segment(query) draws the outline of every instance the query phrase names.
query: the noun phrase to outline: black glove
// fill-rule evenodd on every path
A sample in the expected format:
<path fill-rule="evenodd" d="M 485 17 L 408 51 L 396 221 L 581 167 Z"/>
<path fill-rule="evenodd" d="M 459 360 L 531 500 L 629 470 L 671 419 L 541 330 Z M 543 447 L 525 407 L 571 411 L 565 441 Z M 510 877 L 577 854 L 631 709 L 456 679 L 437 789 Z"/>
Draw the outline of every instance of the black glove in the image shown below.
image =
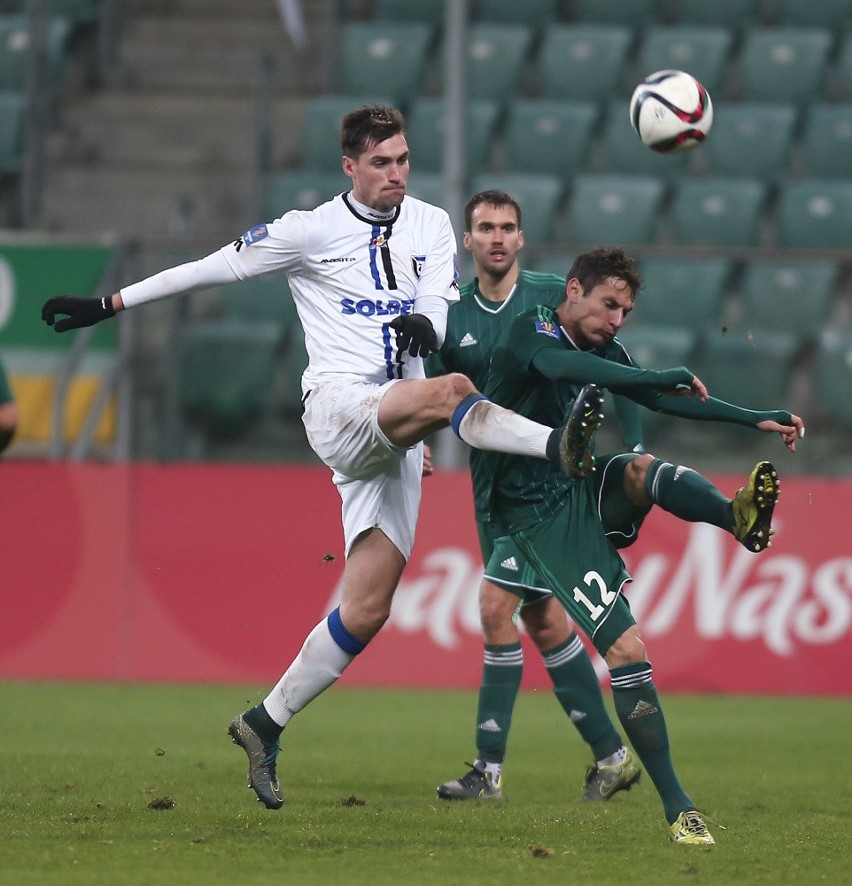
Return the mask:
<path fill-rule="evenodd" d="M 66 295 L 51 298 L 44 303 L 41 314 L 43 321 L 50 326 L 54 326 L 56 332 L 62 332 L 73 329 L 91 326 L 105 319 L 113 317 L 115 313 L 112 303 L 112 297 L 94 298 L 71 296 Z M 64 314 L 68 315 L 66 319 L 62 319 L 54 324 L 55 314 Z"/>
<path fill-rule="evenodd" d="M 419 314 L 401 315 L 390 322 L 389 326 L 395 330 L 398 348 L 402 351 L 407 350 L 411 357 L 426 357 L 432 352 L 438 350 L 437 335 L 430 320 L 426 316 Z"/>

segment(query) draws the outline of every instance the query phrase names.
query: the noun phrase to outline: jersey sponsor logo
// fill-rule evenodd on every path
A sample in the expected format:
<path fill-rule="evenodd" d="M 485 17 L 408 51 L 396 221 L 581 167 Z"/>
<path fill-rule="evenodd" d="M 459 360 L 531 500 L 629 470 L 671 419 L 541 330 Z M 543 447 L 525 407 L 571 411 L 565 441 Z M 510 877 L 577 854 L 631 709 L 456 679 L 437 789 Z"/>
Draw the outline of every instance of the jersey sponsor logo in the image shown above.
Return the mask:
<path fill-rule="evenodd" d="M 379 234 L 371 239 L 370 245 L 370 249 L 376 249 L 386 245 L 387 240 L 384 234 Z"/>
<path fill-rule="evenodd" d="M 341 313 L 345 315 L 357 314 L 363 316 L 394 316 L 402 314 L 411 314 L 414 310 L 413 300 L 377 299 L 362 299 L 357 301 L 349 298 L 341 299 Z"/>
<path fill-rule="evenodd" d="M 561 336 L 557 325 L 550 321 L 544 320 L 537 320 L 535 323 L 535 332 L 546 334 L 558 339 Z"/>
<path fill-rule="evenodd" d="M 267 225 L 261 224 L 254 227 L 244 232 L 239 239 L 236 240 L 233 245 L 238 252 L 244 244 L 247 247 L 261 240 L 266 238 L 269 234 Z"/>
<path fill-rule="evenodd" d="M 477 339 L 472 336 L 468 331 L 462 338 L 459 343 L 459 347 L 462 348 L 472 346 L 478 344 Z"/>
<path fill-rule="evenodd" d="M 519 567 L 516 559 L 514 556 L 510 556 L 510 557 L 503 560 L 500 564 L 502 568 L 513 571 L 518 571 Z"/>
<path fill-rule="evenodd" d="M 320 260 L 320 264 L 340 263 L 344 263 L 355 262 L 357 259 L 353 257 L 335 257 L 333 258 L 324 258 Z"/>
<path fill-rule="evenodd" d="M 421 276 L 426 260 L 426 255 L 411 255 L 411 263 L 414 274 L 419 279 Z"/>

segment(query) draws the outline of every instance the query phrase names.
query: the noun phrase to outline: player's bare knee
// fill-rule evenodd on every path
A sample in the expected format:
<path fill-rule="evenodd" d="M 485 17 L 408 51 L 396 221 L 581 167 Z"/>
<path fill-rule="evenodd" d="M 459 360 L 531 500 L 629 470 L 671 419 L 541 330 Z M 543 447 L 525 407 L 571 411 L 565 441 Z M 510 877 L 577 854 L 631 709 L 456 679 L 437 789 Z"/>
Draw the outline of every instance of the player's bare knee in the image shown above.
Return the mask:
<path fill-rule="evenodd" d="M 634 627 L 627 630 L 610 646 L 605 655 L 605 661 L 610 669 L 624 665 L 637 664 L 647 660 L 646 649 L 637 629 Z"/>
<path fill-rule="evenodd" d="M 635 503 L 640 505 L 649 504 L 651 500 L 649 499 L 645 490 L 645 481 L 648 469 L 655 457 L 647 453 L 638 456 L 630 461 L 624 469 L 624 485 L 628 498 Z"/>

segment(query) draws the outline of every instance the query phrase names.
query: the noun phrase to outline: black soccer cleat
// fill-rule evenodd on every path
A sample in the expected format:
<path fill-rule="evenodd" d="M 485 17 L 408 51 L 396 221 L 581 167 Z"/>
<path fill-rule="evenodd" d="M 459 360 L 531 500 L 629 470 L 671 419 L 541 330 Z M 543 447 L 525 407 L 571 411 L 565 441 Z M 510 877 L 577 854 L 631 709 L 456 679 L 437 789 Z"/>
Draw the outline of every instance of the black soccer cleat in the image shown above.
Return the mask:
<path fill-rule="evenodd" d="M 244 715 L 240 714 L 231 722 L 228 732 L 234 743 L 241 747 L 246 752 L 249 761 L 248 784 L 256 793 L 258 801 L 270 809 L 280 809 L 284 804 L 283 796 L 276 774 L 276 761 L 280 748 L 279 742 L 264 741 L 245 720 Z"/>
<path fill-rule="evenodd" d="M 590 443 L 602 420 L 603 393 L 595 384 L 588 384 L 581 389 L 563 423 L 552 431 L 547 441 L 546 454 L 548 459 L 568 476 L 582 478 L 594 471 L 594 458 L 590 449 Z"/>

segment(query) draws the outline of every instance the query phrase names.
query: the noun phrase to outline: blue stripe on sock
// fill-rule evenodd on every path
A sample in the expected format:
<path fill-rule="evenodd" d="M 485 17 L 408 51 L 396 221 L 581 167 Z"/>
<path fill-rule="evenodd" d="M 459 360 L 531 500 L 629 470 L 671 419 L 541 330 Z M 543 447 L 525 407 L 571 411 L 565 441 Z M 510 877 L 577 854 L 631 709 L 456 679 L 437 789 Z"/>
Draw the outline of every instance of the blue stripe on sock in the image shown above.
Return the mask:
<path fill-rule="evenodd" d="M 476 403 L 487 398 L 483 395 L 479 393 L 474 393 L 466 396 L 456 407 L 451 418 L 451 425 L 454 432 L 457 436 L 460 436 L 459 431 L 460 424 L 469 410 Z"/>
<path fill-rule="evenodd" d="M 338 607 L 329 614 L 327 621 L 330 633 L 332 638 L 343 651 L 351 655 L 358 655 L 367 645 L 350 634 L 343 624 L 340 616 Z"/>

